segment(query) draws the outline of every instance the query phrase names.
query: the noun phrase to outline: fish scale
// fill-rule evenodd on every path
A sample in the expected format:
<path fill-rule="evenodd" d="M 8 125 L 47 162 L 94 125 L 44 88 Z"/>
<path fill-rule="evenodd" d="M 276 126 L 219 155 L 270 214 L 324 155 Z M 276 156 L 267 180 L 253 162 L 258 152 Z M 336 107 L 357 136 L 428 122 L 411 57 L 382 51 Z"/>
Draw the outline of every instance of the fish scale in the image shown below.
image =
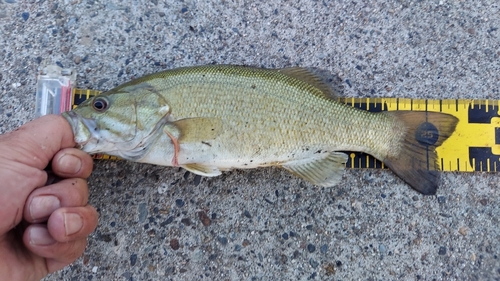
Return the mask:
<path fill-rule="evenodd" d="M 135 161 L 170 166 L 180 166 L 194 173 L 206 176 L 217 176 L 224 170 L 270 166 L 279 166 L 317 185 L 324 186 L 335 186 L 341 178 L 348 156 L 340 151 L 359 151 L 370 154 L 382 161 L 415 189 L 425 194 L 434 194 L 437 187 L 439 167 L 435 150 L 453 131 L 457 122 L 456 118 L 447 114 L 422 112 L 389 112 L 373 113 L 357 109 L 336 101 L 330 89 L 317 77 L 306 69 L 296 68 L 272 70 L 238 66 L 212 65 L 175 69 L 145 76 L 122 85 L 88 100 L 72 111 L 64 115 L 71 124 L 77 141 L 86 152 L 93 153 L 106 153 Z M 436 128 L 436 133 L 429 144 L 416 142 L 415 134 L 424 122 L 428 128 Z M 95 130 L 84 129 L 91 125 Z"/>
<path fill-rule="evenodd" d="M 194 117 L 214 117 L 223 119 L 229 128 L 236 128 L 223 135 L 228 139 L 220 141 L 230 146 L 235 144 L 233 134 L 237 132 L 240 136 L 237 141 L 253 140 L 248 146 L 266 147 L 268 142 L 272 141 L 276 144 L 272 149 L 281 149 L 282 154 L 293 147 L 297 148 L 305 145 L 316 146 L 328 146 L 335 150 L 358 150 L 361 145 L 364 149 L 373 148 L 369 153 L 381 157 L 387 153 L 387 147 L 377 149 L 374 143 L 390 143 L 388 135 L 389 126 L 377 126 L 377 124 L 387 124 L 387 117 L 363 112 L 333 102 L 320 95 L 304 95 L 310 86 L 300 81 L 280 80 L 284 74 L 268 71 L 269 78 L 265 80 L 251 79 L 246 78 L 251 74 L 243 72 L 241 75 L 232 77 L 231 83 L 227 83 L 228 78 L 218 72 L 207 74 L 205 68 L 198 68 L 188 73 L 181 72 L 182 79 L 173 79 L 168 85 L 163 82 L 164 77 L 147 82 L 162 92 L 172 109 L 172 114 L 175 119 L 180 119 Z M 365 130 L 357 130 L 353 128 L 369 128 L 374 126 L 375 130 L 367 136 Z M 247 128 L 240 126 L 247 122 L 255 125 Z M 346 116 L 340 119 L 329 118 L 329 116 Z M 269 128 L 274 128 L 276 124 L 276 130 L 270 134 Z M 252 135 L 261 135 L 261 138 L 251 138 Z M 251 105 L 246 107 L 234 108 L 239 105 Z M 352 134 L 336 133 L 350 131 Z M 189 97 L 190 101 L 186 102 L 185 97 Z M 258 101 L 265 97 L 265 102 Z M 369 145 L 362 145 L 366 141 Z M 282 142 L 287 145 L 281 147 Z M 350 118 L 354 114 L 356 118 Z M 284 135 L 288 136 L 285 140 Z"/>

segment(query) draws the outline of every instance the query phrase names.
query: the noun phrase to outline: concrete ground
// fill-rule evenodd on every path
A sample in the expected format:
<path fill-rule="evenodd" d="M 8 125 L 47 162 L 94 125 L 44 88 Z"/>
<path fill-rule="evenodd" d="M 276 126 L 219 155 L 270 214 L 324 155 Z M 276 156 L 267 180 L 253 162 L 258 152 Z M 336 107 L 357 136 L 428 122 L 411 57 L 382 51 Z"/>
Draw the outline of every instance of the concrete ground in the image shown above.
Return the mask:
<path fill-rule="evenodd" d="M 388 171 L 372 170 L 347 170 L 339 187 L 329 189 L 315 187 L 278 169 L 264 169 L 228 172 L 217 178 L 201 178 L 180 169 L 124 162 L 96 161 L 94 174 L 89 181 L 91 192 L 90 201 L 100 212 L 99 226 L 91 236 L 84 256 L 63 270 L 49 276 L 45 280 L 420 280 L 500 280 L 500 177 L 494 173 L 444 173 L 437 196 L 421 196 Z M 92 1 L 0 0 L 0 132 L 6 132 L 34 118 L 35 85 L 38 71 L 46 64 L 57 64 L 78 71 L 78 87 L 105 90 L 144 74 L 177 67 L 204 64 L 242 64 L 266 67 L 308 66 L 324 69 L 339 77 L 343 84 L 345 96 L 382 97 L 500 99 L 500 4 L 495 0 L 471 1 L 396 1 L 357 0 L 321 1 L 195 1 L 129 0 Z"/>

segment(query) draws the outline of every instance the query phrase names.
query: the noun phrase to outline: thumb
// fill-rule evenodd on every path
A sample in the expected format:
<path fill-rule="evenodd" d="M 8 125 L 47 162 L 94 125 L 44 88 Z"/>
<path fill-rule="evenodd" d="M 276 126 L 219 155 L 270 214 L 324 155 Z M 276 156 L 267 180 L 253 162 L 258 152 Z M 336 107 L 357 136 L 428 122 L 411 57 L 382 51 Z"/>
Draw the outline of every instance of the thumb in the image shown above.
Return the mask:
<path fill-rule="evenodd" d="M 25 124 L 16 130 L 12 132 L 0 136 L 0 157 L 18 162 L 39 169 L 44 169 L 55 154 L 63 148 L 75 147 L 72 130 L 68 122 L 63 117 L 56 115 L 47 115 Z"/>

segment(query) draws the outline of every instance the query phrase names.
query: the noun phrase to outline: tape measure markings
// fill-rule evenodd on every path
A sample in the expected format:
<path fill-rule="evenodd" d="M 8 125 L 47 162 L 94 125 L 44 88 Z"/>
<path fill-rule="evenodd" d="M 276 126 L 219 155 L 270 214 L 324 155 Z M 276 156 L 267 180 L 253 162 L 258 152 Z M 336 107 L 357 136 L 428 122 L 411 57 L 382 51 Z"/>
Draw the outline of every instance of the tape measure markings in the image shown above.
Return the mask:
<path fill-rule="evenodd" d="M 456 171 L 465 172 L 482 171 L 495 172 L 500 170 L 500 100 L 479 100 L 449 99 L 445 100 L 397 98 L 338 98 L 338 101 L 353 107 L 374 112 L 402 110 L 437 112 L 451 114 L 459 119 L 455 132 L 440 146 L 436 148 L 438 156 L 438 163 L 442 171 Z M 355 152 L 347 152 L 349 156 L 345 167 L 356 168 L 386 168 L 382 162 L 365 153 Z M 85 89 L 73 89 L 72 108 L 89 98 L 98 95 L 100 91 Z M 98 155 L 95 159 L 117 159 L 117 157 L 105 155 Z"/>
<path fill-rule="evenodd" d="M 375 107 L 379 107 L 389 111 L 396 110 L 430 111 L 447 113 L 456 116 L 460 121 L 453 135 L 440 146 L 436 149 L 438 154 L 441 169 L 447 171 L 461 171 L 465 172 L 478 171 L 497 171 L 500 167 L 500 116 L 498 112 L 500 101 L 482 100 L 434 100 L 395 98 L 368 99 L 364 98 L 340 98 L 339 101 L 354 107 L 362 109 L 374 107 L 368 105 L 363 105 L 364 102 L 371 104 L 375 102 L 379 104 Z M 370 163 L 370 161 L 355 161 L 358 157 L 362 159 L 366 156 L 362 154 L 356 153 L 356 157 L 349 156 L 348 167 L 361 168 L 367 168 L 371 166 L 363 163 Z"/>

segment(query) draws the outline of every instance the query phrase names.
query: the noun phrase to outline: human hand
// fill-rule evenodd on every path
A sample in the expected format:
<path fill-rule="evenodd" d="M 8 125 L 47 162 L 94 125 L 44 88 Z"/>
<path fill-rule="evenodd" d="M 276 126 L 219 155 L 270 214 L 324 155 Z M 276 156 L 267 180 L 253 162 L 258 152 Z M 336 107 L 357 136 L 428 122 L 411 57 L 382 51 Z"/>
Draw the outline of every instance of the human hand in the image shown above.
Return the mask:
<path fill-rule="evenodd" d="M 15 131 L 0 136 L 0 280 L 39 280 L 48 274 L 63 268 L 81 256 L 86 246 L 86 237 L 97 227 L 97 212 L 93 207 L 88 205 L 88 188 L 86 180 L 92 170 L 92 158 L 84 152 L 74 148 L 73 133 L 67 121 L 60 116 L 51 115 L 42 117 L 26 124 Z M 45 168 L 51 163 L 52 172 L 62 179 L 53 183 L 48 183 L 49 178 Z"/>

